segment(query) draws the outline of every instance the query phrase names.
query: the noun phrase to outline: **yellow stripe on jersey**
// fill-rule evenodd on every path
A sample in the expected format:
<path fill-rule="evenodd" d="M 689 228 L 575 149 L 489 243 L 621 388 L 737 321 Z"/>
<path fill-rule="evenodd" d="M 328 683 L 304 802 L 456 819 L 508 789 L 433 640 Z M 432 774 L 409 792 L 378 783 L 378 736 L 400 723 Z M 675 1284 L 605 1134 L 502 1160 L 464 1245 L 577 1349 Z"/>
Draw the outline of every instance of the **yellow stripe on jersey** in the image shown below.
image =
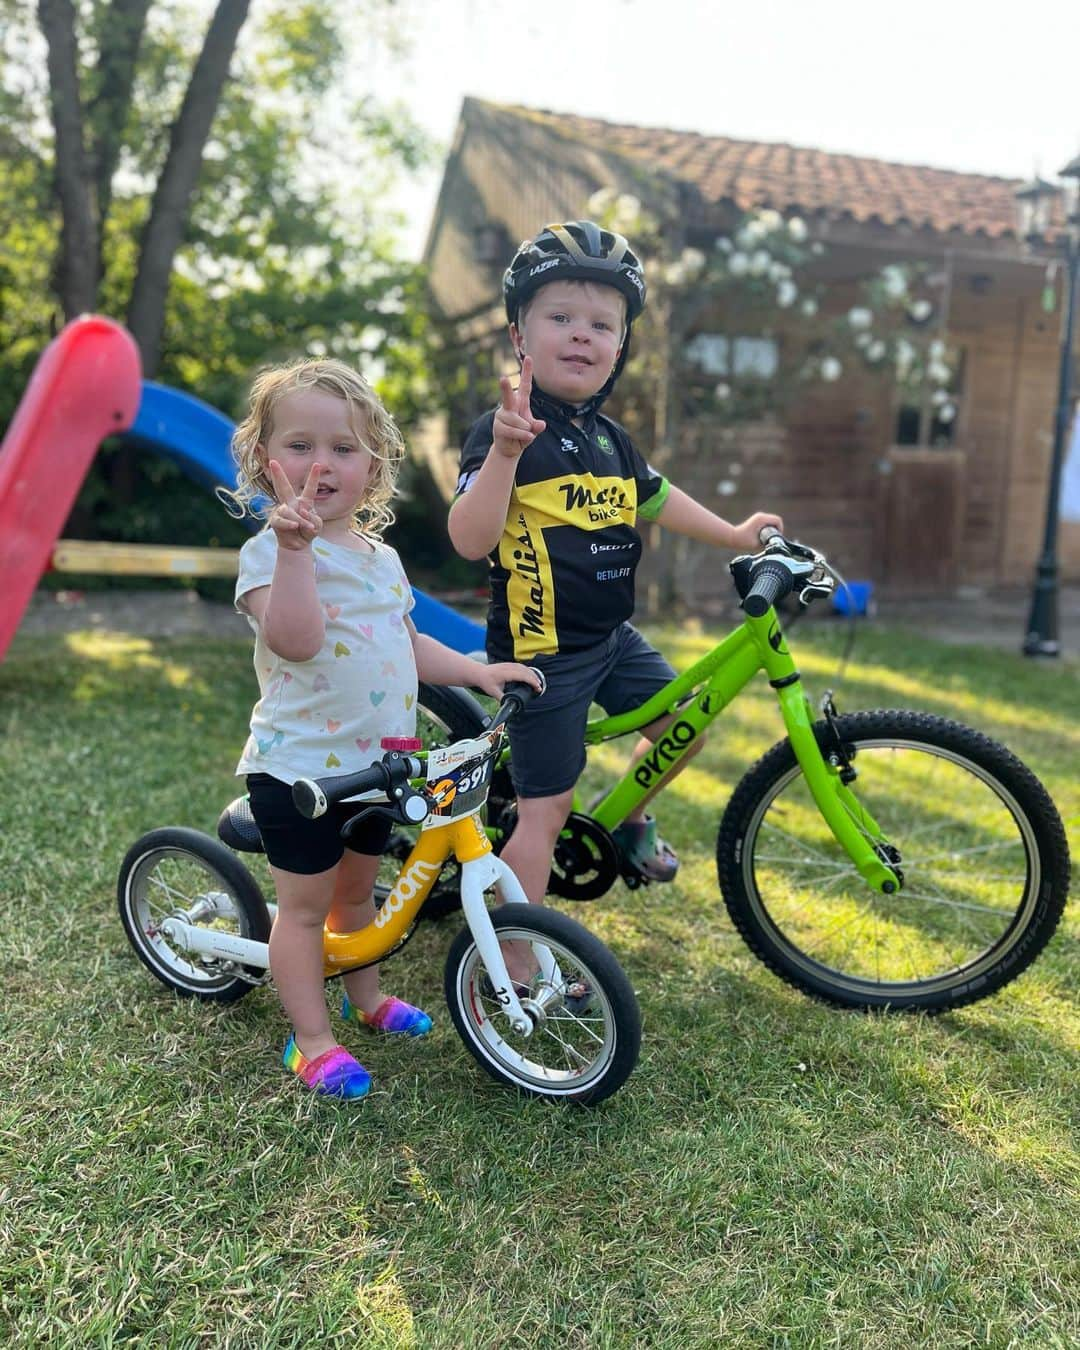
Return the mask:
<path fill-rule="evenodd" d="M 555 649 L 554 590 L 550 560 L 543 535 L 544 518 L 528 509 L 512 498 L 507 521 L 498 549 L 499 562 L 508 572 L 506 591 L 511 636 L 515 659 L 526 662 L 537 654 Z"/>

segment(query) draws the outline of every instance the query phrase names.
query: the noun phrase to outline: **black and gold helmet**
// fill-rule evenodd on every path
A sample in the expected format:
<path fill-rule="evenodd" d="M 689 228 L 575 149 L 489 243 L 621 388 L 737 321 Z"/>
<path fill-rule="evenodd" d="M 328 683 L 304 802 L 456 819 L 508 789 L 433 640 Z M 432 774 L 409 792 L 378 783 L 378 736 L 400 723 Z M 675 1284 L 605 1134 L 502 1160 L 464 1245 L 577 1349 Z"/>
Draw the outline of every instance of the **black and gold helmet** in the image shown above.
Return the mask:
<path fill-rule="evenodd" d="M 540 287 L 556 280 L 587 281 L 616 287 L 626 298 L 628 326 L 640 314 L 645 305 L 646 287 L 642 265 L 623 236 L 605 229 L 590 220 L 546 225 L 533 239 L 522 243 L 503 277 L 503 292 L 508 320 L 516 324 L 520 309 Z"/>

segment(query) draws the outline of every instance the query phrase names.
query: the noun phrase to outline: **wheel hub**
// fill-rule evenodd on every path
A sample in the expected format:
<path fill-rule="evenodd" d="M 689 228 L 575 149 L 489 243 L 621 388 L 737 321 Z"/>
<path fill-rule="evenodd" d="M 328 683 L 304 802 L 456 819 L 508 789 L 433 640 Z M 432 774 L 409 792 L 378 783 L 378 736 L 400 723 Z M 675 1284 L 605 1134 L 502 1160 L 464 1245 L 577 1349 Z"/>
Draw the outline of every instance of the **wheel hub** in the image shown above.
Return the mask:
<path fill-rule="evenodd" d="M 880 860 L 888 865 L 894 872 L 897 878 L 899 889 L 902 889 L 905 881 L 904 873 L 900 865 L 902 858 L 900 850 L 890 843 L 883 841 L 879 841 L 874 846 L 874 850 Z"/>

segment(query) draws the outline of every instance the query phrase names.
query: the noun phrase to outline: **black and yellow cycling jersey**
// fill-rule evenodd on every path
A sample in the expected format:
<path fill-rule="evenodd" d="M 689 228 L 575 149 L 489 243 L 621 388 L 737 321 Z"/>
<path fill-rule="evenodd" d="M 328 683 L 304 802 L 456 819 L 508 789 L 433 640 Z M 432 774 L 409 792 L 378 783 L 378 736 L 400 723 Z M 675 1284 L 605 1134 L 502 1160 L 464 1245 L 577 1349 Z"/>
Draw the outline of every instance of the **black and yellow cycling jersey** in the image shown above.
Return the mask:
<path fill-rule="evenodd" d="M 664 505 L 671 485 L 645 462 L 622 426 L 600 414 L 587 418 L 583 427 L 553 417 L 546 406 L 547 427 L 528 447 L 519 459 L 503 535 L 491 555 L 491 590 L 486 646 L 490 659 L 528 661 L 542 655 L 578 650 L 601 642 L 634 611 L 634 576 L 641 554 L 642 540 L 635 526 L 638 517 L 654 520 Z M 492 445 L 494 411 L 474 422 L 463 445 L 457 493 L 467 493 Z"/>

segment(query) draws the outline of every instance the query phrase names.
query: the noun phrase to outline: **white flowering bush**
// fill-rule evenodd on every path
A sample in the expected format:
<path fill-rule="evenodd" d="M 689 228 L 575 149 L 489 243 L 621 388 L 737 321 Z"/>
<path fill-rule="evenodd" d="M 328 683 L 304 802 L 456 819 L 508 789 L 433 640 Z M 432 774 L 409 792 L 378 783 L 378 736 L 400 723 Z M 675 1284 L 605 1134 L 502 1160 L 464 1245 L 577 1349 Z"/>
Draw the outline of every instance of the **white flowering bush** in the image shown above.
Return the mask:
<path fill-rule="evenodd" d="M 682 405 L 695 411 L 707 410 L 732 423 L 780 410 L 810 384 L 832 385 L 857 368 L 894 381 L 906 400 L 921 406 L 928 401 L 939 424 L 946 425 L 957 415 L 952 393 L 956 359 L 941 331 L 938 311 L 923 267 L 891 262 L 859 284 L 859 299 L 839 314 L 820 275 L 825 245 L 813 239 L 806 221 L 768 208 L 747 213 L 709 249 L 681 244 L 673 250 L 668 240 L 679 233 L 648 212 L 636 196 L 604 188 L 588 201 L 589 215 L 628 237 L 645 262 L 650 290 L 646 321 L 651 327 L 628 366 L 627 384 L 661 378 L 677 383 Z M 666 359 L 659 363 L 648 353 L 654 337 L 667 338 Z M 647 397 L 641 387 L 629 397 Z"/>

